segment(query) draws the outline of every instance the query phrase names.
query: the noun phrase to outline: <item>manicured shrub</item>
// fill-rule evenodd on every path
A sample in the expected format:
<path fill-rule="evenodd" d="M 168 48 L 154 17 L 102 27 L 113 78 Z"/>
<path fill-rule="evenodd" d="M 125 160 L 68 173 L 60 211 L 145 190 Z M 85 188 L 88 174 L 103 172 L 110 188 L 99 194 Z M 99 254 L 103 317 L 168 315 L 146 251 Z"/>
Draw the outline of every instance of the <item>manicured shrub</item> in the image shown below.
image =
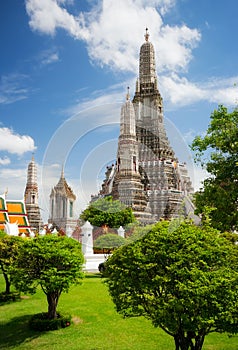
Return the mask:
<path fill-rule="evenodd" d="M 37 331 L 45 331 L 56 330 L 62 328 L 68 327 L 71 323 L 71 316 L 69 315 L 63 315 L 59 313 L 57 314 L 57 318 L 51 319 L 48 318 L 48 314 L 46 313 L 39 313 L 37 314 L 36 314 L 30 319 L 29 324 L 30 328 Z"/>

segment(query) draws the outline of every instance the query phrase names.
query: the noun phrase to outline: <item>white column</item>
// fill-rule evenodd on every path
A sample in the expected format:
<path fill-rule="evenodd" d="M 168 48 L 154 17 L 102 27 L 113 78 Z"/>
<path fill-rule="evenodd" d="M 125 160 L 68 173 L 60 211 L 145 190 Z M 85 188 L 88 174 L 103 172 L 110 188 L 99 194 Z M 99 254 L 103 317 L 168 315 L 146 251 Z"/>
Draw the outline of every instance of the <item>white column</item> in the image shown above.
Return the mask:
<path fill-rule="evenodd" d="M 118 235 L 124 238 L 125 238 L 125 231 L 123 227 L 121 225 L 118 230 L 116 231 L 118 231 Z"/>
<path fill-rule="evenodd" d="M 82 227 L 82 250 L 84 255 L 93 255 L 93 226 L 89 223 L 91 222 L 87 221 L 86 222 Z"/>

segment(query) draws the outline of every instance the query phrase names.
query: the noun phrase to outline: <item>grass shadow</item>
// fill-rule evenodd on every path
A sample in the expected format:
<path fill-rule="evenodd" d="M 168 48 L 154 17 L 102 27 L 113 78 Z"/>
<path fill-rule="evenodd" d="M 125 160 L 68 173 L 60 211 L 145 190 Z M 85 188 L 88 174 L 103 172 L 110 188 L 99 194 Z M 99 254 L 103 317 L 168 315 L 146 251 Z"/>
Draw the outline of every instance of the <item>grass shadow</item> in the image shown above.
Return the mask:
<path fill-rule="evenodd" d="M 88 273 L 90 272 L 86 273 L 85 278 L 89 279 L 92 278 L 101 278 L 101 274 L 99 272 L 97 273 Z"/>
<path fill-rule="evenodd" d="M 9 304 L 21 302 L 21 299 L 20 298 L 16 300 L 14 300 L 0 301 L 0 306 L 8 305 Z"/>
<path fill-rule="evenodd" d="M 29 321 L 32 316 L 33 315 L 23 315 L 25 316 L 16 317 L 11 319 L 8 323 L 4 323 L 0 324 L 0 349 L 14 348 L 26 341 L 30 341 L 35 338 L 39 337 L 44 332 L 38 332 L 34 331 L 29 328 Z"/>

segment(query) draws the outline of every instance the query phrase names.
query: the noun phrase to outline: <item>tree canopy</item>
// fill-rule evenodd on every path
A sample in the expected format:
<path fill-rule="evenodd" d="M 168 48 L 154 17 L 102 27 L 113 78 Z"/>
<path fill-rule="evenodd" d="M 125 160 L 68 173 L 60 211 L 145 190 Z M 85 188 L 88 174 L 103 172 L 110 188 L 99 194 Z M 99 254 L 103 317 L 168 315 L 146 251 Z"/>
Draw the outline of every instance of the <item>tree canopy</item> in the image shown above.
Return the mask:
<path fill-rule="evenodd" d="M 93 202 L 84 210 L 80 216 L 81 220 L 88 221 L 94 226 L 100 227 L 105 225 L 112 228 L 117 228 L 121 226 L 124 226 L 131 222 L 135 221 L 135 218 L 131 208 L 127 207 L 122 203 L 118 200 L 113 200 L 112 196 L 106 196 L 108 197 L 101 198 Z"/>
<path fill-rule="evenodd" d="M 113 250 L 125 244 L 125 238 L 113 233 L 107 233 L 98 237 L 94 242 L 94 247 L 97 248 L 105 250 L 107 254 L 110 254 L 112 250 Z"/>
<path fill-rule="evenodd" d="M 0 233 L 0 267 L 2 271 L 5 282 L 5 291 L 6 295 L 11 293 L 10 287 L 11 289 L 11 269 L 13 264 L 18 257 L 19 249 L 20 245 L 23 243 L 23 239 L 21 237 L 15 236 L 10 236 L 5 233 L 2 230 Z"/>
<path fill-rule="evenodd" d="M 126 317 L 143 316 L 151 320 L 154 326 L 159 327 L 174 338 L 176 350 L 201 350 L 205 336 L 211 332 L 222 332 L 227 331 L 233 333 L 238 332 L 238 317 L 237 313 L 238 301 L 238 261 L 237 246 L 210 227 L 198 227 L 186 221 L 171 229 L 170 224 L 164 221 L 158 223 L 141 239 L 117 249 L 109 258 L 106 264 L 107 277 L 106 282 L 109 288 L 109 292 L 116 306 L 117 311 Z"/>
<path fill-rule="evenodd" d="M 13 275 L 13 281 L 19 291 L 34 293 L 39 285 L 47 297 L 48 307 L 48 319 L 56 318 L 57 314 L 56 310 L 59 298 L 62 292 L 68 292 L 70 285 L 78 283 L 83 278 L 82 267 L 84 260 L 81 249 L 80 243 L 73 239 L 65 236 L 59 236 L 50 234 L 45 236 L 32 239 L 24 239 L 24 244 L 20 247 L 18 259 L 15 261 Z"/>
<path fill-rule="evenodd" d="M 216 209 L 211 212 L 212 226 L 222 231 L 230 230 L 232 231 L 238 229 L 238 110 L 236 107 L 230 114 L 225 106 L 220 105 L 211 115 L 209 124 L 205 137 L 197 136 L 194 140 L 191 147 L 195 154 L 195 160 L 203 165 L 211 175 L 204 182 L 204 187 L 195 194 L 196 213 L 204 214 L 204 207 L 210 207 Z"/>

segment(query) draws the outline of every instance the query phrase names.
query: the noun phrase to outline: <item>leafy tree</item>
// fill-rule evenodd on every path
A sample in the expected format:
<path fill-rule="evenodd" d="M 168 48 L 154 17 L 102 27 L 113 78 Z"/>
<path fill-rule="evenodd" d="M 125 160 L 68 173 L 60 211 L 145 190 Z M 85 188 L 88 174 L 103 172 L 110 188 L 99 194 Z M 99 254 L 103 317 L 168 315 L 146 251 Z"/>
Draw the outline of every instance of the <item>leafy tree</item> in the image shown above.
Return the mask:
<path fill-rule="evenodd" d="M 37 286 L 40 285 L 47 298 L 48 306 L 48 318 L 53 319 L 57 317 L 57 313 L 56 311 L 59 299 L 62 292 L 68 292 L 70 285 L 73 284 L 79 283 L 83 277 L 82 266 L 84 260 L 82 255 L 80 243 L 73 239 L 65 236 L 47 235 L 42 237 L 38 237 L 33 239 L 25 239 L 24 243 L 20 249 L 20 254 L 14 266 L 14 283 L 19 290 L 25 292 L 35 293 Z"/>
<path fill-rule="evenodd" d="M 127 238 L 127 243 L 130 243 L 142 238 L 142 237 L 152 229 L 153 225 L 152 224 L 150 225 L 143 226 L 139 225 L 135 225 L 132 229 L 132 233 Z"/>
<path fill-rule="evenodd" d="M 204 181 L 204 186 L 195 195 L 196 213 L 204 214 L 204 207 L 216 208 L 211 213 L 212 226 L 222 231 L 238 229 L 238 108 L 234 109 L 230 114 L 224 106 L 220 105 L 211 115 L 210 123 L 209 125 L 205 137 L 197 136 L 194 140 L 191 147 L 195 154 L 195 160 L 200 163 L 211 174 L 209 178 Z"/>
<path fill-rule="evenodd" d="M 106 267 L 107 277 L 106 282 L 113 300 L 116 306 L 117 311 L 126 317 L 143 316 L 151 320 L 155 327 L 159 327 L 175 339 L 175 350 L 201 350 L 206 335 L 212 332 L 223 332 L 238 333 L 238 261 L 237 246 L 210 227 L 199 227 L 187 222 L 184 222 L 170 230 L 170 223 L 165 221 L 158 223 L 141 239 L 117 249 L 107 262 Z"/>
<path fill-rule="evenodd" d="M 108 197 L 101 198 L 96 201 L 91 203 L 82 213 L 80 216 L 81 220 L 88 221 L 94 226 L 100 227 L 105 225 L 112 228 L 117 228 L 123 226 L 136 220 L 134 216 L 131 208 L 127 207 L 122 203 L 118 200 L 113 200 L 112 196 L 106 196 Z"/>
<path fill-rule="evenodd" d="M 2 230 L 0 233 L 0 267 L 2 271 L 5 282 L 5 294 L 10 294 L 11 292 L 10 288 L 11 286 L 11 269 L 14 262 L 17 259 L 20 246 L 23 242 L 23 238 L 16 236 L 10 236 L 5 233 Z"/>
<path fill-rule="evenodd" d="M 111 233 L 107 233 L 105 234 L 100 236 L 95 240 L 94 245 L 95 247 L 106 251 L 107 254 L 110 254 L 112 250 L 113 250 L 125 244 L 125 238 L 120 236 L 116 234 Z"/>

